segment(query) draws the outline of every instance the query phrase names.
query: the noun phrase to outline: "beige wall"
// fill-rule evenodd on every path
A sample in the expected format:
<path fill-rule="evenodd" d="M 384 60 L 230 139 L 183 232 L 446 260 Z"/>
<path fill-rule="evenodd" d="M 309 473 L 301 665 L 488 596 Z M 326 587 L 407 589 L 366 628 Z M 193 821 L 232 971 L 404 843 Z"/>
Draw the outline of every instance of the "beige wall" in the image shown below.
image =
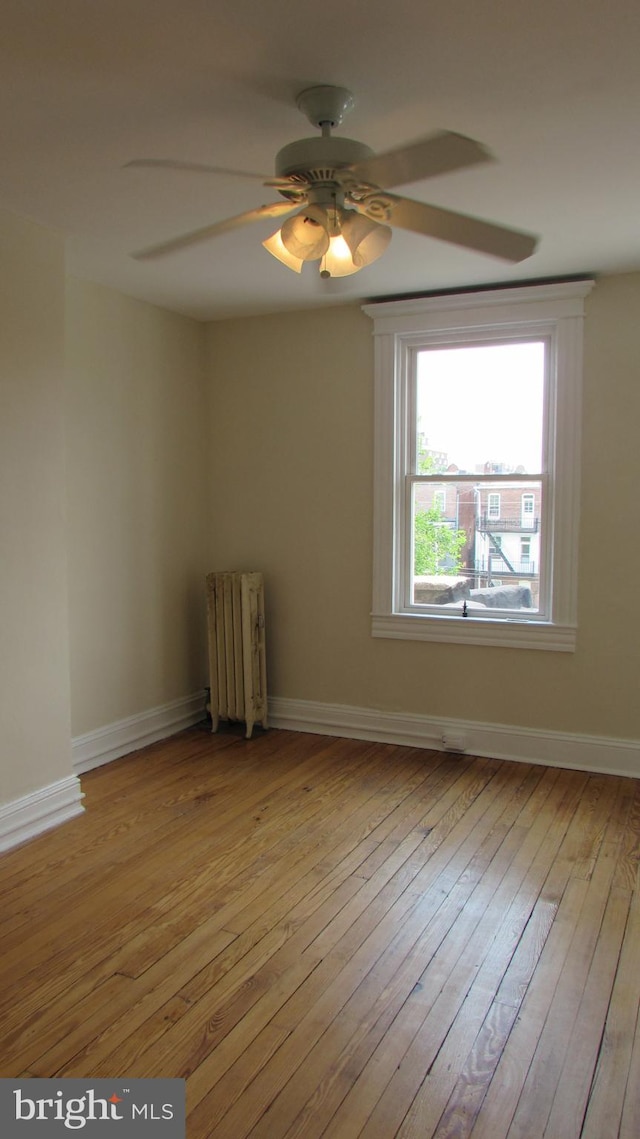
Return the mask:
<path fill-rule="evenodd" d="M 640 553 L 636 521 L 640 463 L 636 424 L 640 421 L 640 274 L 603 279 L 587 300 L 583 478 L 578 651 L 568 654 L 375 640 L 370 637 L 373 348 L 370 323 L 357 306 L 201 325 L 81 280 L 65 280 L 60 238 L 11 214 L 0 216 L 0 509 L 2 577 L 0 596 L 0 803 L 10 801 L 71 774 L 70 738 L 199 691 L 206 682 L 203 576 L 211 568 L 261 568 L 267 576 L 270 693 L 282 697 L 640 740 L 640 702 L 637 697 L 636 567 Z"/>
<path fill-rule="evenodd" d="M 64 444 L 62 407 L 63 373 L 64 251 L 60 237 L 3 210 L 0 214 L 0 790 L 0 803 L 13 801 L 71 775 L 65 516 Z"/>
<path fill-rule="evenodd" d="M 73 737 L 202 690 L 206 681 L 203 577 L 207 569 L 208 527 L 206 470 L 207 430 L 204 375 L 204 328 L 200 324 L 87 282 L 71 278 L 67 285 L 66 337 L 67 353 L 66 406 L 69 510 L 69 573 L 72 723 Z"/>
<path fill-rule="evenodd" d="M 578 650 L 572 654 L 371 639 L 369 628 L 371 597 L 372 431 L 373 346 L 370 320 L 356 307 L 216 323 L 208 328 L 212 404 L 210 470 L 214 490 L 212 558 L 218 568 L 262 568 L 267 581 L 270 687 L 275 696 L 629 739 L 640 739 L 640 701 L 638 697 L 638 635 L 635 614 L 640 543 L 637 529 L 640 458 L 636 437 L 640 414 L 640 275 L 602 279 L 587 301 L 584 443 Z"/>

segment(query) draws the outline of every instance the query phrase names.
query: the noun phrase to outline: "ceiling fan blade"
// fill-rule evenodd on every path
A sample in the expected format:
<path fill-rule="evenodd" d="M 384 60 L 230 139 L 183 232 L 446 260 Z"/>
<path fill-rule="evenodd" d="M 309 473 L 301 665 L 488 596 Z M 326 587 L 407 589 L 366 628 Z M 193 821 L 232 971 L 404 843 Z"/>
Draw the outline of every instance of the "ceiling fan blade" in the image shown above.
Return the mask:
<path fill-rule="evenodd" d="M 479 163 L 493 160 L 493 156 L 482 144 L 459 134 L 448 132 L 440 132 L 415 143 L 380 154 L 353 165 L 348 171 L 364 182 L 383 188 L 406 184 Z"/>
<path fill-rule="evenodd" d="M 267 218 L 280 217 L 300 207 L 297 203 L 285 202 L 279 202 L 258 207 L 252 210 L 198 229 L 156 245 L 144 248 L 130 255 L 137 260 L 147 260 L 161 257 L 189 246 L 218 236 L 261 220 Z"/>
<path fill-rule="evenodd" d="M 226 175 L 264 181 L 270 177 L 270 175 L 191 162 L 186 162 L 178 160 L 155 158 L 135 159 L 124 164 L 123 168 L 159 168 L 180 171 Z"/>
<path fill-rule="evenodd" d="M 519 262 L 530 256 L 535 250 L 538 239 L 531 235 L 476 218 L 417 201 L 389 194 L 384 194 L 384 201 L 389 203 L 391 211 L 388 224 L 513 262 Z M 366 214 L 366 202 L 355 207 Z"/>

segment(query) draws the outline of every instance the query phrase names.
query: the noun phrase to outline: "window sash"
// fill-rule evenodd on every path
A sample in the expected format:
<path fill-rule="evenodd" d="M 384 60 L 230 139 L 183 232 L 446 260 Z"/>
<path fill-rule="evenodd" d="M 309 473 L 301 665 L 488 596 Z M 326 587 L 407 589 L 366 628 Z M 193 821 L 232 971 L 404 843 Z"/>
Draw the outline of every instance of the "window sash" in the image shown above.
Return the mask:
<path fill-rule="evenodd" d="M 509 485 L 530 483 L 541 486 L 542 515 L 539 566 L 539 603 L 532 612 L 491 607 L 486 614 L 474 609 L 473 620 L 518 619 L 525 622 L 551 619 L 551 580 L 548 572 L 550 557 L 548 535 L 553 514 L 553 476 L 555 441 L 549 439 L 549 408 L 553 401 L 555 393 L 551 363 L 554 351 L 553 328 L 528 334 L 519 328 L 504 335 L 497 335 L 495 329 L 486 329 L 484 335 L 444 337 L 438 334 L 437 348 L 451 349 L 472 344 L 495 347 L 517 343 L 543 342 L 545 347 L 544 362 L 542 417 L 542 471 L 524 474 L 466 474 L 441 472 L 425 475 L 418 474 L 418 415 L 417 400 L 418 362 L 421 351 L 434 347 L 433 337 L 427 337 L 407 343 L 403 349 L 404 360 L 398 379 L 404 426 L 399 435 L 398 459 L 401 479 L 405 482 L 404 493 L 398 491 L 397 508 L 405 514 L 402 529 L 404 549 L 398 559 L 394 607 L 394 612 L 401 614 L 439 615 L 451 619 L 456 610 L 443 613 L 442 606 L 415 602 L 413 585 L 414 547 L 414 487 L 420 484 L 457 484 L 468 482 L 475 486 L 491 487 L 486 500 L 487 516 L 500 520 L 502 505 L 502 497 L 495 484 Z M 491 514 L 492 501 L 497 498 L 497 513 Z"/>
<path fill-rule="evenodd" d="M 536 560 L 539 596 L 538 606 L 529 613 L 525 610 L 502 609 L 493 606 L 486 614 L 474 611 L 474 619 L 494 620 L 501 617 L 512 620 L 519 618 L 524 621 L 549 619 L 551 608 L 547 528 L 546 519 L 550 512 L 546 506 L 551 481 L 549 477 L 538 474 L 500 476 L 503 482 L 520 484 L 527 482 L 540 486 L 541 514 L 539 534 L 540 542 L 539 553 Z M 415 486 L 432 483 L 445 482 L 456 484 L 467 482 L 474 486 L 495 485 L 497 475 L 480 475 L 468 476 L 439 474 L 431 476 L 406 475 L 405 510 L 408 516 L 405 528 L 405 539 L 409 544 L 402 561 L 405 575 L 403 593 L 397 612 L 407 614 L 443 614 L 442 606 L 413 601 L 414 561 L 413 528 Z M 517 532 L 519 546 L 523 537 L 531 543 L 531 538 Z M 518 558 L 518 562 L 533 561 L 529 555 L 529 559 Z"/>

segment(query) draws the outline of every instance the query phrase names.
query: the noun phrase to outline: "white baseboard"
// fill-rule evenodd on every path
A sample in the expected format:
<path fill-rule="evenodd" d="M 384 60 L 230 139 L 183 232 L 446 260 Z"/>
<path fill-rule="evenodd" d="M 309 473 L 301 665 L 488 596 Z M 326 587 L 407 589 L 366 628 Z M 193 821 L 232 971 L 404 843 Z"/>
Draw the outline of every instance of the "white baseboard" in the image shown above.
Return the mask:
<path fill-rule="evenodd" d="M 73 771 L 78 775 L 105 764 L 128 753 L 165 738 L 199 722 L 205 715 L 205 693 L 202 691 L 145 711 L 89 732 L 72 740 Z"/>
<path fill-rule="evenodd" d="M 205 695 L 203 691 L 146 711 L 75 738 L 72 742 L 72 753 L 74 774 L 9 803 L 0 805 L 0 852 L 8 850 L 82 813 L 84 809 L 81 801 L 83 797 L 78 776 L 132 751 L 169 736 L 200 721 L 205 716 Z"/>
<path fill-rule="evenodd" d="M 400 744 L 437 750 L 447 750 L 445 739 L 463 743 L 464 752 L 474 755 L 640 778 L 640 741 L 541 730 L 504 725 L 394 712 L 274 697 L 269 702 L 269 724 L 274 727 L 358 739 Z"/>
<path fill-rule="evenodd" d="M 26 841 L 82 813 L 84 809 L 81 801 L 83 797 L 79 780 L 76 775 L 72 775 L 6 804 L 0 805 L 0 851 L 5 851 Z"/>
<path fill-rule="evenodd" d="M 549 731 L 478 722 L 274 697 L 269 702 L 269 724 L 278 728 L 446 751 L 445 739 L 461 742 L 468 754 L 639 778 L 640 774 L 640 741 Z M 0 851 L 5 851 L 84 812 L 78 775 L 199 722 L 204 717 L 204 693 L 197 693 L 95 730 L 73 740 L 74 774 L 0 807 Z"/>

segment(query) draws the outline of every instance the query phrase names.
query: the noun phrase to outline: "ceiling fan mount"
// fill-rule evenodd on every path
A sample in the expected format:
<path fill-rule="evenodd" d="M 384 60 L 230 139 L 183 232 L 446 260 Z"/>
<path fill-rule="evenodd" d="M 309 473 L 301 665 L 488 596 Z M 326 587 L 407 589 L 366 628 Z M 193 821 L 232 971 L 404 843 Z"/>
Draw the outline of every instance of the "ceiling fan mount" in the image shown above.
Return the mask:
<path fill-rule="evenodd" d="M 305 89 L 297 96 L 296 103 L 301 112 L 306 115 L 313 126 L 321 128 L 327 125 L 333 128 L 340 126 L 345 115 L 349 113 L 354 105 L 355 101 L 351 92 L 347 88 L 325 85 L 320 85 Z"/>
<path fill-rule="evenodd" d="M 493 160 L 485 146 L 463 135 L 442 131 L 378 155 L 365 143 L 331 134 L 354 105 L 354 96 L 345 88 L 326 85 L 307 88 L 297 96 L 297 106 L 322 135 L 297 140 L 280 149 L 275 158 L 275 177 L 168 159 L 139 159 L 126 164 L 258 179 L 281 194 L 284 201 L 274 202 L 142 250 L 132 256 L 141 259 L 157 258 L 266 218 L 280 217 L 303 207 L 295 217 L 291 217 L 262 245 L 288 267 L 299 272 L 305 261 L 320 261 L 321 276 L 347 275 L 367 266 L 386 250 L 393 226 L 517 263 L 532 254 L 537 244 L 534 236 L 392 193 L 389 189 Z"/>

